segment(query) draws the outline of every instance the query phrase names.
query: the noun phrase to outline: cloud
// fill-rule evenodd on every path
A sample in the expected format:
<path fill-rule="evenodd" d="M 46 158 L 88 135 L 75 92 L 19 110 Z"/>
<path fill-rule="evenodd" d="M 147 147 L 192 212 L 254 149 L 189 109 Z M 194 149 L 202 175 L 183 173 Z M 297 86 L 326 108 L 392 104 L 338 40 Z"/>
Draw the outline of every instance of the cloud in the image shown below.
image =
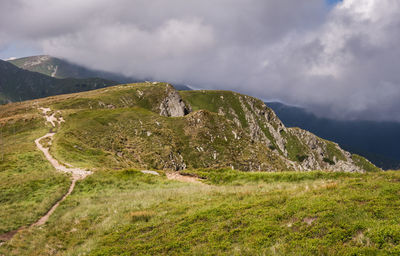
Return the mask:
<path fill-rule="evenodd" d="M 348 119 L 400 120 L 399 102 L 400 90 L 400 74 L 397 70 L 400 63 L 400 50 L 397 45 L 400 40 L 400 3 L 395 0 L 346 0 L 334 6 L 327 6 L 324 0 L 247 0 L 228 0 L 206 1 L 184 0 L 116 0 L 111 2 L 104 0 L 72 0 L 68 1 L 54 0 L 3 0 L 0 4 L 0 30 L 2 34 L 2 44 L 16 40 L 28 40 L 40 45 L 45 53 L 66 58 L 90 67 L 118 72 L 142 78 L 192 84 L 198 87 L 236 90 L 265 99 L 279 99 L 283 101 L 308 107 L 318 114 L 332 117 Z"/>

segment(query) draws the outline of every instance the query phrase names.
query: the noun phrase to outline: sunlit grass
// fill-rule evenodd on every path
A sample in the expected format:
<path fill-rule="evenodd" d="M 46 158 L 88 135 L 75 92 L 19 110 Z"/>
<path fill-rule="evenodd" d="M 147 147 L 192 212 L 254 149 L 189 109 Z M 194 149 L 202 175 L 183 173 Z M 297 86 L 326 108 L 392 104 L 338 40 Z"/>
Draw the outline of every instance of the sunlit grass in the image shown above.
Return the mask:
<path fill-rule="evenodd" d="M 69 179 L 66 175 L 56 172 L 41 152 L 37 150 L 34 141 L 38 137 L 42 136 L 48 131 L 44 124 L 44 120 L 37 116 L 36 118 L 11 120 L 1 124 L 2 138 L 2 142 L 0 156 L 0 234 L 29 225 L 34 222 L 49 210 L 52 205 L 66 192 L 69 185 Z"/>
<path fill-rule="evenodd" d="M 209 184 L 184 183 L 167 180 L 163 174 L 159 177 L 145 174 L 134 170 L 101 171 L 78 183 L 75 192 L 63 203 L 45 226 L 21 233 L 2 250 L 12 255 L 31 254 L 47 255 L 54 254 L 77 255 L 81 254 L 102 255 L 136 255 L 229 254 L 270 254 L 285 255 L 289 254 L 304 255 L 326 254 L 331 255 L 358 253 L 397 253 L 400 237 L 399 212 L 400 174 L 394 172 L 365 174 L 344 174 L 313 172 L 305 173 L 247 173 L 226 179 L 224 172 L 207 170 L 211 178 Z M 214 171 L 225 181 L 216 185 L 211 175 Z"/>

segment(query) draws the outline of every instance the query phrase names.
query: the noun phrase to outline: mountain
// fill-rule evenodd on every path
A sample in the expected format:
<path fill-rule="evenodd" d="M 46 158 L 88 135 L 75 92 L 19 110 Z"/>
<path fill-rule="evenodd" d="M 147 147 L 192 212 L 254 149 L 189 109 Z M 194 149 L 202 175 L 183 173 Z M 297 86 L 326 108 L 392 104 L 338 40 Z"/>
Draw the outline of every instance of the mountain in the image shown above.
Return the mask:
<path fill-rule="evenodd" d="M 261 253 L 283 255 L 348 255 L 364 253 L 397 255 L 400 236 L 393 224 L 399 219 L 400 213 L 395 206 L 399 205 L 400 173 L 381 171 L 365 159 L 342 150 L 337 144 L 320 138 L 302 129 L 285 127 L 273 111 L 258 99 L 230 91 L 178 91 L 168 83 L 144 83 L 120 85 L 72 94 L 66 94 L 0 106 L 0 225 L 0 255 L 256 255 Z"/>
<path fill-rule="evenodd" d="M 135 82 L 140 80 L 138 80 L 109 72 L 95 70 L 89 69 L 62 59 L 53 57 L 48 55 L 41 55 L 37 56 L 31 56 L 7 61 L 18 67 L 29 71 L 36 72 L 49 76 L 56 78 L 100 78 L 108 80 L 116 81 L 120 83 Z"/>
<path fill-rule="evenodd" d="M 20 69 L 9 63 L 2 61 L 0 63 L 0 100 L 4 103 L 12 101 L 17 101 L 75 92 L 85 91 L 117 84 L 116 82 L 96 78 L 78 79 L 70 78 L 60 79 L 49 77 L 49 72 L 55 76 L 59 76 L 66 75 L 68 70 L 70 75 L 83 76 L 86 74 L 95 74 L 96 71 L 91 71 L 58 59 L 47 56 L 37 56 L 14 60 L 13 63 L 32 70 L 40 71 L 47 74 L 47 75 Z M 250 136 L 250 140 L 263 141 L 269 143 L 264 143 L 268 148 L 280 153 L 280 155 L 287 158 L 291 161 L 301 160 L 299 166 L 292 167 L 295 169 L 317 169 L 324 168 L 337 169 L 338 167 L 327 160 L 336 162 L 340 159 L 348 161 L 350 156 L 344 157 L 337 156 L 338 159 L 332 159 L 332 154 L 328 157 L 316 157 L 309 148 L 313 146 L 308 141 L 299 143 L 294 140 L 294 149 L 287 150 L 282 143 L 285 141 L 290 141 L 292 136 L 299 137 L 307 137 L 306 133 L 296 132 L 296 129 L 282 130 L 282 136 L 276 131 L 265 131 L 261 133 L 260 130 L 267 129 L 261 127 L 258 122 L 257 118 L 248 116 L 243 118 L 249 118 L 254 123 L 249 127 L 254 130 L 245 132 Z M 339 137 L 328 137 L 316 129 L 318 136 L 340 142 L 344 148 L 356 153 L 369 157 L 380 166 L 387 167 L 389 160 L 378 157 L 378 154 L 367 154 L 362 150 L 347 146 Z M 306 112 L 301 112 L 301 109 L 291 110 L 295 112 L 290 116 L 301 116 L 298 112 L 303 113 L 303 121 L 314 117 L 308 116 Z M 223 104 L 224 101 L 215 102 L 216 105 L 207 110 L 207 104 L 199 107 L 192 103 L 193 106 L 213 112 L 218 104 Z M 289 115 L 280 112 L 283 108 L 279 108 L 277 104 L 272 104 L 287 123 Z M 188 100 L 199 97 L 197 92 L 182 92 L 182 98 L 186 95 L 198 95 L 196 96 L 188 96 Z M 265 160 L 257 159 L 250 164 L 256 164 L 260 170 L 263 167 L 259 164 Z M 219 114 L 229 115 L 226 111 L 231 111 L 227 106 L 225 111 L 218 106 L 218 111 L 223 111 Z M 243 106 L 241 111 L 246 104 L 242 103 L 243 99 L 239 101 L 236 99 L 234 104 Z M 315 127 L 305 126 L 299 127 L 315 132 Z M 343 131 L 345 133 L 353 128 L 347 129 L 344 126 Z M 249 167 L 245 169 L 255 170 L 255 166 Z M 246 127 L 250 125 L 246 122 L 241 126 Z M 345 142 L 352 141 L 350 138 L 346 138 Z M 212 90 L 205 93 L 212 95 Z M 293 164 L 285 163 L 286 167 Z M 203 99 L 205 104 L 208 99 Z M 237 121 L 231 117 L 231 121 Z M 304 155 L 303 149 L 307 149 Z M 224 97 L 222 91 L 220 96 Z M 311 137 L 307 140 L 314 140 Z M 307 124 L 314 123 L 308 121 Z M 288 126 L 292 126 L 289 121 Z M 255 108 L 250 111 L 256 111 Z M 284 113 L 290 113 L 289 110 Z M 316 127 L 322 127 L 320 124 Z M 335 129 L 336 132 L 341 129 Z M 271 166 L 267 168 L 274 169 Z M 264 111 L 259 109 L 257 111 Z"/>
<path fill-rule="evenodd" d="M 376 165 L 385 169 L 400 169 L 400 147 L 398 142 L 400 141 L 400 123 L 392 122 L 356 121 L 337 120 L 333 119 L 318 117 L 303 108 L 290 106 L 277 102 L 267 102 L 266 104 L 275 111 L 285 125 L 289 127 L 298 127 L 309 131 L 325 139 L 335 141 L 343 148 L 349 151 L 363 156 L 367 158 Z"/>
<path fill-rule="evenodd" d="M 29 71 L 36 72 L 49 76 L 56 78 L 77 78 L 81 79 L 90 78 L 101 78 L 107 80 L 115 81 L 119 83 L 131 83 L 143 81 L 133 77 L 128 77 L 121 74 L 97 70 L 90 69 L 80 65 L 72 63 L 66 60 L 54 57 L 47 55 L 40 55 L 38 56 L 32 56 L 26 57 L 10 60 L 8 62 L 13 64 L 18 67 Z M 174 86 L 179 90 L 191 90 L 191 88 L 185 85 L 179 85 Z"/>
<path fill-rule="evenodd" d="M 68 152 L 68 161 L 82 164 L 83 159 L 103 159 L 94 165 L 123 168 L 132 167 L 138 168 L 182 170 L 188 168 L 222 168 L 226 167 L 247 171 L 318 170 L 329 170 L 351 172 L 371 171 L 377 169 L 365 159 L 344 151 L 335 143 L 321 139 L 306 131 L 295 128 L 286 128 L 272 110 L 258 99 L 228 91 L 178 91 L 169 84 L 153 82 L 123 85 L 71 95 L 62 95 L 43 100 L 39 105 L 49 105 L 54 110 L 75 114 L 65 117 L 68 122 L 60 131 L 54 147 L 55 152 Z M 60 154 L 60 159 L 66 157 Z"/>
<path fill-rule="evenodd" d="M 42 74 L 21 69 L 10 63 L 0 60 L 0 104 L 11 102 L 20 101 L 45 97 L 55 95 L 76 92 L 91 90 L 117 84 L 117 82 L 107 80 L 98 78 L 93 78 L 79 79 L 71 78 L 59 79 L 50 77 Z"/>

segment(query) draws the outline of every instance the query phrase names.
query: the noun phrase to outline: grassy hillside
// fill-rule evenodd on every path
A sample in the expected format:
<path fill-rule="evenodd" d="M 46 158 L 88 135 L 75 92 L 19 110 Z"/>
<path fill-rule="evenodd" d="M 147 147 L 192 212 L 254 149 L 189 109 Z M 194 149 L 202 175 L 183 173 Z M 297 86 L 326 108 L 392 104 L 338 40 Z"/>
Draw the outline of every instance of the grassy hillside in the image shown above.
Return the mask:
<path fill-rule="evenodd" d="M 226 167 L 248 171 L 273 171 L 326 169 L 331 170 L 362 171 L 366 165 L 352 159 L 350 154 L 340 149 L 337 145 L 296 129 L 286 129 L 277 116 L 258 99 L 231 92 L 217 91 L 182 91 L 178 94 L 173 87 L 164 83 L 139 83 L 119 86 L 62 97 L 56 97 L 48 105 L 53 109 L 61 111 L 67 122 L 55 137 L 55 144 L 52 150 L 55 155 L 64 161 L 88 168 L 88 160 L 93 167 L 120 168 L 132 167 L 137 168 L 178 170 L 188 168 L 222 168 Z M 175 100 L 177 101 L 170 108 L 179 108 L 181 104 L 189 106 L 193 110 L 189 114 L 171 118 L 162 116 L 160 107 Z M 322 151 L 317 153 L 318 147 Z"/>
<path fill-rule="evenodd" d="M 35 228 L 18 234 L 12 241 L 0 248 L 0 252 L 9 255 L 171 255 L 202 255 L 206 254 L 225 255 L 375 255 L 393 255 L 399 253 L 400 232 L 398 207 L 400 203 L 397 195 L 400 191 L 399 173 L 354 174 L 314 172 L 304 173 L 246 173 L 229 170 L 204 170 L 198 173 L 207 178 L 206 185 L 169 181 L 163 176 L 159 177 L 146 175 L 135 170 L 100 171 L 78 184 L 77 189 L 43 228 Z"/>
<path fill-rule="evenodd" d="M 50 152 L 60 162 L 91 170 L 93 174 L 77 183 L 74 191 L 57 209 L 44 226 L 22 229 L 12 240 L 0 245 L 0 255 L 275 255 L 314 255 L 395 254 L 400 252 L 400 235 L 399 212 L 400 174 L 393 172 L 382 172 L 363 158 L 343 151 L 335 143 L 323 140 L 301 129 L 287 129 L 273 112 L 257 99 L 231 92 L 178 92 L 171 86 L 164 83 L 142 83 L 110 87 L 97 90 L 58 96 L 0 106 L 1 140 L 4 158 L 0 158 L 0 235 L 35 222 L 69 187 L 68 177 L 55 171 L 36 148 L 33 141 L 50 130 L 37 107 L 49 107 L 54 111 L 59 111 L 66 121 L 56 131 Z M 168 179 L 166 173 L 178 170 L 183 175 L 200 178 L 200 183 L 187 183 Z M 360 168 L 358 172 L 342 172 L 333 168 Z M 157 170 L 159 176 L 141 173 L 143 169 Z M 323 166 L 318 170 L 312 170 L 312 166 Z"/>
<path fill-rule="evenodd" d="M 210 168 L 231 167 L 245 170 L 249 168 L 249 164 L 254 162 L 263 163 L 268 168 L 281 171 L 289 169 L 278 156 L 272 153 L 268 147 L 259 142 L 249 143 L 252 138 L 230 121 L 217 114 L 206 110 L 196 111 L 185 116 L 171 118 L 158 115 L 160 103 L 168 94 L 168 90 L 165 84 L 144 84 L 138 84 L 114 87 L 76 95 L 68 99 L 56 102 L 50 106 L 65 113 L 66 123 L 56 136 L 53 151 L 55 155 L 64 161 L 83 167 L 88 167 L 88 162 L 96 168 L 122 168 L 131 167 L 151 169 L 164 169 L 177 170 L 187 168 Z M 241 138 L 235 138 L 236 132 Z"/>
<path fill-rule="evenodd" d="M 4 233 L 32 223 L 45 213 L 64 193 L 70 183 L 66 176 L 56 172 L 41 153 L 37 151 L 34 142 L 35 139 L 45 134 L 48 130 L 43 121 L 43 119 L 37 110 L 33 109 L 26 105 L 13 105 L 13 107 L 0 106 L 0 198 L 0 235 Z"/>
<path fill-rule="evenodd" d="M 272 110 L 266 106 L 263 102 L 255 98 L 228 91 L 206 91 L 192 91 L 180 92 L 183 98 L 190 103 L 194 110 L 205 109 L 223 116 L 232 121 L 251 135 L 251 142 L 256 140 L 267 141 L 268 149 L 283 156 L 307 169 L 320 169 L 339 170 L 340 161 L 349 162 L 366 171 L 380 171 L 372 164 L 361 157 L 356 156 L 352 156 L 347 152 L 343 151 L 338 145 L 329 141 L 319 138 L 312 134 L 297 128 L 286 128 Z M 315 152 L 318 148 L 322 149 L 322 152 Z"/>

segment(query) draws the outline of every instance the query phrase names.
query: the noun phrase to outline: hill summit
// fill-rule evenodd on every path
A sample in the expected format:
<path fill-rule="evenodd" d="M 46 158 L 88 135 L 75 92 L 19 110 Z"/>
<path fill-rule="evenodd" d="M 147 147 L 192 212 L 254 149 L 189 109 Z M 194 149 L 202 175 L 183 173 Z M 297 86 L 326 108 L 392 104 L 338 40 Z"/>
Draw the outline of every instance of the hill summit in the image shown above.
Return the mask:
<path fill-rule="evenodd" d="M 98 70 L 93 70 L 74 63 L 70 62 L 66 60 L 47 55 L 39 55 L 37 56 L 31 56 L 10 60 L 8 62 L 22 69 L 43 74 L 52 77 L 61 79 L 68 78 L 77 78 L 81 79 L 90 78 L 100 78 L 115 81 L 117 81 L 121 83 L 134 81 L 136 79 L 129 78 L 122 75 L 112 73 Z"/>
<path fill-rule="evenodd" d="M 80 167 L 103 168 L 135 168 L 175 170 L 207 168 L 228 168 L 246 171 L 266 171 L 270 172 L 294 170 L 298 171 L 321 170 L 352 172 L 362 172 L 380 170 L 360 156 L 351 154 L 341 149 L 337 144 L 320 138 L 304 130 L 285 127 L 276 114 L 259 99 L 229 91 L 177 91 L 171 84 L 155 82 L 121 85 L 80 93 L 56 96 L 39 100 L 35 104 L 61 112 L 66 121 L 57 133 L 52 150 L 56 158 Z"/>

